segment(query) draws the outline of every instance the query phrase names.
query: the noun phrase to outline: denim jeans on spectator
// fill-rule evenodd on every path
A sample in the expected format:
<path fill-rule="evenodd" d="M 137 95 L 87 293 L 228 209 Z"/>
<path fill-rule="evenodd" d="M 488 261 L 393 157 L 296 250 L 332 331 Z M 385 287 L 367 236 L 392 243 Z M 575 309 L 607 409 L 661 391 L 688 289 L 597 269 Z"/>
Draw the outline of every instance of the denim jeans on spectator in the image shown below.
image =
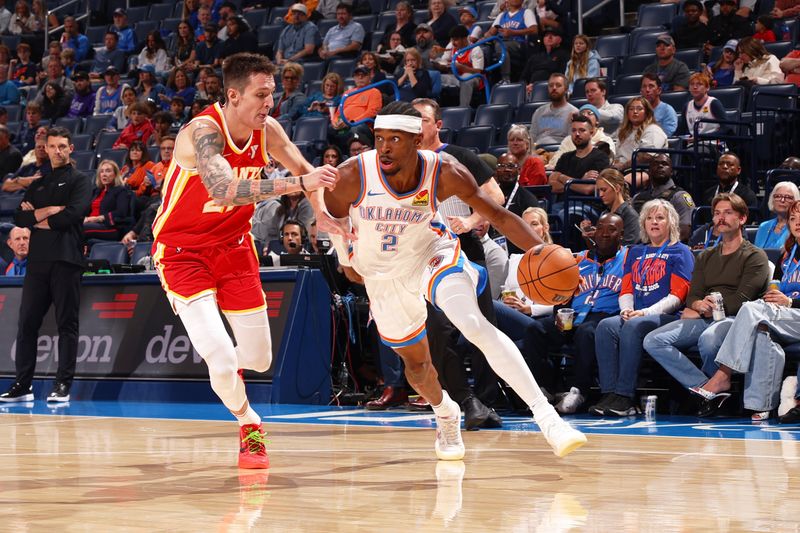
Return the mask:
<path fill-rule="evenodd" d="M 598 365 L 600 389 L 602 393 L 614 393 L 631 398 L 634 398 L 643 350 L 643 341 L 646 335 L 656 329 L 678 319 L 677 315 L 663 315 L 656 315 L 636 317 L 626 321 L 618 316 L 610 317 L 603 320 L 598 324 L 595 335 L 596 353 Z"/>
<path fill-rule="evenodd" d="M 769 304 L 761 300 L 745 303 L 740 310 L 716 357 L 716 364 L 724 365 L 734 371 L 745 375 L 744 408 L 756 411 L 768 411 L 774 409 L 780 401 L 780 391 L 785 359 L 785 353 L 779 342 L 789 343 L 800 342 L 800 309 Z M 761 324 L 767 329 L 758 329 Z"/>
<path fill-rule="evenodd" d="M 715 373 L 718 368 L 714 360 L 725 337 L 733 322 L 733 317 L 727 317 L 723 320 L 717 322 L 710 319 L 684 319 L 675 321 L 650 332 L 644 339 L 643 348 L 667 371 L 686 388 L 700 387 Z M 703 363 L 702 370 L 697 368 L 682 351 L 698 348 Z"/>

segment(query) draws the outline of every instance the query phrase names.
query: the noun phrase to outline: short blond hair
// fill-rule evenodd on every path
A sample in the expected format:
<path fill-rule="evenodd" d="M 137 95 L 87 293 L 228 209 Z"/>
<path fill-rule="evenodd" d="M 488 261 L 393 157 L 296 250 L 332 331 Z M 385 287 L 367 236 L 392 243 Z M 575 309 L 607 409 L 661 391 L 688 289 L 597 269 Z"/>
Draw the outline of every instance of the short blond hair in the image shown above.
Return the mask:
<path fill-rule="evenodd" d="M 644 243 L 650 243 L 650 238 L 646 231 L 646 219 L 652 212 L 658 209 L 663 209 L 666 213 L 669 225 L 669 242 L 674 243 L 680 240 L 680 235 L 679 216 L 673 205 L 665 200 L 661 199 L 656 199 L 646 202 L 643 206 L 639 218 L 640 240 Z"/>
<path fill-rule="evenodd" d="M 522 216 L 523 217 L 527 214 L 534 214 L 538 219 L 540 223 L 544 229 L 543 239 L 545 244 L 553 244 L 552 238 L 549 232 L 549 221 L 547 212 L 543 209 L 539 207 L 529 207 L 523 211 Z"/>

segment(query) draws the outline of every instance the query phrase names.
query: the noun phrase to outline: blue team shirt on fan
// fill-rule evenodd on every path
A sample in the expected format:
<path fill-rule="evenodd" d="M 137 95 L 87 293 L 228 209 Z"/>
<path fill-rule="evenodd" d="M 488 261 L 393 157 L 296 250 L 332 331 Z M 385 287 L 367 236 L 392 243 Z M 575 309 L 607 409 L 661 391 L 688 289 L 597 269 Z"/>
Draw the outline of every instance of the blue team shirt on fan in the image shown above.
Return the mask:
<path fill-rule="evenodd" d="M 524 20 L 525 8 L 520 8 L 514 15 L 510 15 L 507 10 L 503 11 L 500 17 L 499 24 L 500 27 L 505 29 L 520 30 L 526 29 L 527 27 Z M 526 36 L 520 35 L 515 35 L 507 39 L 513 41 L 526 42 Z"/>
<path fill-rule="evenodd" d="M 779 290 L 787 296 L 793 299 L 800 299 L 800 263 L 798 263 L 798 255 L 794 249 L 795 254 L 790 255 L 785 253 L 781 260 L 782 276 Z"/>
<path fill-rule="evenodd" d="M 623 269 L 628 250 L 627 247 L 622 247 L 614 257 L 607 260 L 601 264 L 589 256 L 588 250 L 581 255 L 579 265 L 580 279 L 576 294 L 573 298 L 571 305 L 580 319 L 575 321 L 579 324 L 588 312 L 602 312 L 612 314 L 620 312 L 618 299 L 622 287 Z"/>
<path fill-rule="evenodd" d="M 683 242 L 664 247 L 659 253 L 660 248 L 648 245 L 638 245 L 631 247 L 624 265 L 623 288 L 623 293 L 632 293 L 634 297 L 634 309 L 641 310 L 651 306 L 670 294 L 673 294 L 683 301 L 688 293 L 694 262 L 694 257 L 690 249 Z"/>

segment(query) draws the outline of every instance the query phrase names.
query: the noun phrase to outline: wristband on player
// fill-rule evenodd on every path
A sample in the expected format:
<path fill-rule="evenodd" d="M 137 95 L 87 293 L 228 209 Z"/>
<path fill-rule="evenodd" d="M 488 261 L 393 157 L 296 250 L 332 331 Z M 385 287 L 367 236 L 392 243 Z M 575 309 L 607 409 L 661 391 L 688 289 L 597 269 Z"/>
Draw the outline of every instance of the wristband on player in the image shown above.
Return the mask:
<path fill-rule="evenodd" d="M 302 175 L 299 176 L 299 181 L 301 188 L 302 191 L 304 192 L 308 192 L 304 184 L 304 176 Z"/>

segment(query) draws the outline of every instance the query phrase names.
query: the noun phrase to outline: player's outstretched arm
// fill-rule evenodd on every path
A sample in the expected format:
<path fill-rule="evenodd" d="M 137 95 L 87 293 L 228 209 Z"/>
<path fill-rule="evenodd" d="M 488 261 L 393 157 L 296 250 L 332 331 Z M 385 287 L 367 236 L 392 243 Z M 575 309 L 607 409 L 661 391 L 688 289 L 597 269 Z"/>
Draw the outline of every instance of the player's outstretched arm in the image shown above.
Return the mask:
<path fill-rule="evenodd" d="M 292 192 L 314 190 L 323 187 L 333 187 L 336 182 L 336 169 L 329 166 L 317 168 L 307 174 L 267 180 L 251 180 L 235 178 L 231 166 L 222 155 L 225 144 L 222 134 L 216 125 L 204 120 L 199 120 L 193 125 L 191 133 L 191 143 L 194 148 L 198 173 L 210 196 L 220 205 L 245 205 Z"/>
<path fill-rule="evenodd" d="M 349 267 L 349 241 L 354 240 L 355 234 L 351 227 L 351 222 L 349 218 L 349 207 L 359 198 L 361 182 L 356 158 L 350 158 L 338 167 L 339 175 L 339 182 L 335 189 L 324 189 L 322 217 L 317 220 L 319 231 L 328 231 L 332 244 L 336 250 L 340 264 Z"/>
<path fill-rule="evenodd" d="M 464 201 L 476 212 L 487 219 L 495 228 L 508 238 L 518 247 L 525 250 L 543 242 L 522 219 L 495 202 L 478 186 L 474 178 L 467 169 L 452 157 L 442 157 L 442 163 L 438 196 L 440 201 L 454 195 Z"/>

